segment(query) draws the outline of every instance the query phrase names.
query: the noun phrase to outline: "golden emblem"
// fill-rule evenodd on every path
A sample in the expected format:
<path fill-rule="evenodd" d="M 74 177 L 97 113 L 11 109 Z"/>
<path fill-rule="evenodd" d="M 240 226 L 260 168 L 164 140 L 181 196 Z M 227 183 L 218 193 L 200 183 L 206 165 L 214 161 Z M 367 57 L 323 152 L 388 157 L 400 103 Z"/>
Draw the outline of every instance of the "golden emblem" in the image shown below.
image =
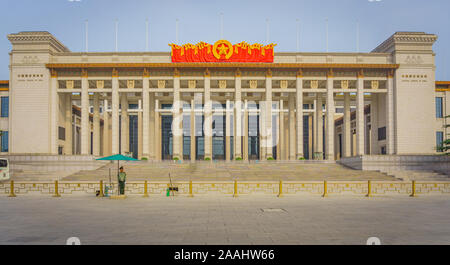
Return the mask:
<path fill-rule="evenodd" d="M 222 57 L 223 54 L 225 57 L 225 59 L 229 59 L 233 54 L 233 46 L 229 41 L 225 40 L 219 40 L 214 44 L 213 49 L 213 54 L 215 58 L 219 59 L 223 58 Z"/>
<path fill-rule="evenodd" d="M 379 81 L 375 80 L 371 81 L 371 88 L 374 89 L 378 89 L 379 87 Z"/>
<path fill-rule="evenodd" d="M 66 88 L 69 89 L 73 89 L 74 87 L 74 81 L 72 80 L 67 80 L 66 83 Z"/>
<path fill-rule="evenodd" d="M 96 83 L 97 89 L 103 89 L 104 87 L 104 80 L 97 80 Z"/>

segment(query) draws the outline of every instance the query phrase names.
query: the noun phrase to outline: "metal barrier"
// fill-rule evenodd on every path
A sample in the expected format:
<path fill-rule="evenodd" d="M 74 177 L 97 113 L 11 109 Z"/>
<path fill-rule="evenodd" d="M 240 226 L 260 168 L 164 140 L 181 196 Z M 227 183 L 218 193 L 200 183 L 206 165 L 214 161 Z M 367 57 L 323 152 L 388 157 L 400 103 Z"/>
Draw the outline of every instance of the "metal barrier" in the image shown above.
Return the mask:
<path fill-rule="evenodd" d="M 420 182 L 414 181 L 410 182 L 394 181 L 307 181 L 300 182 L 296 181 L 269 181 L 265 182 L 249 181 L 244 181 L 240 182 L 236 181 L 224 181 L 220 182 L 202 181 L 195 182 L 189 181 L 172 183 L 178 187 L 176 194 L 189 196 L 210 194 L 229 195 L 235 197 L 242 195 L 260 194 L 271 195 L 281 198 L 287 195 L 319 195 L 323 197 L 338 195 L 354 195 L 370 197 L 384 195 L 408 195 L 412 197 L 429 194 L 446 194 L 450 195 L 450 182 Z M 13 197 L 25 195 L 47 195 L 55 197 L 74 195 L 92 195 L 99 194 L 99 198 L 105 195 L 103 179 L 95 182 L 91 181 L 13 181 L 0 183 L 0 195 L 4 194 L 9 197 Z M 126 185 L 125 193 L 128 195 L 140 195 L 147 198 L 151 195 L 164 195 L 169 184 L 167 182 L 149 181 L 129 181 Z M 115 182 L 113 186 L 108 192 L 112 194 L 117 191 L 117 186 Z"/>

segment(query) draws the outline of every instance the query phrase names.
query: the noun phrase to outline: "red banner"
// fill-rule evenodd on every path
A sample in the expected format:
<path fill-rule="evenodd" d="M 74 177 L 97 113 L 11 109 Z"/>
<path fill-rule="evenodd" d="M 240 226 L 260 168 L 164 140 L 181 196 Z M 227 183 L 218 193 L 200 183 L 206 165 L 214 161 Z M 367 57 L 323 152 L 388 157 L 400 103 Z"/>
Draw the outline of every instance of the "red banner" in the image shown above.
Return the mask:
<path fill-rule="evenodd" d="M 274 48 L 276 44 L 263 45 L 259 44 L 250 44 L 243 42 L 233 45 L 228 40 L 219 40 L 213 45 L 203 42 L 201 42 L 195 45 L 191 44 L 186 44 L 181 46 L 174 44 L 169 44 L 171 47 L 171 52 L 172 62 L 257 62 L 272 63 L 274 59 Z"/>

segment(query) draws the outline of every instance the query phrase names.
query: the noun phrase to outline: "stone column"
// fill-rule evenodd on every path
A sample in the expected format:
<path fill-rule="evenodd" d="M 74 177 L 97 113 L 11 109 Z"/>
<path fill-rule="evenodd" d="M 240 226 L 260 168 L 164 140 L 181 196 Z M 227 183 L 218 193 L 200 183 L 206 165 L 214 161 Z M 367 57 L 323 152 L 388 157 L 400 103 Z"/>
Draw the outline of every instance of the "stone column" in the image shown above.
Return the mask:
<path fill-rule="evenodd" d="M 210 73 L 207 69 L 205 72 L 204 79 L 204 138 L 205 158 L 209 158 L 212 159 L 212 104 L 211 100 L 210 81 Z"/>
<path fill-rule="evenodd" d="M 128 137 L 128 132 L 127 134 L 128 128 L 127 124 L 128 122 L 128 104 L 127 93 L 121 93 L 121 154 L 124 154 L 129 151 L 128 146 L 129 142 Z"/>
<path fill-rule="evenodd" d="M 376 93 L 372 93 L 371 96 L 370 113 L 371 133 L 370 139 L 371 144 L 370 149 L 370 154 L 375 155 L 379 154 L 378 141 L 378 94 Z"/>
<path fill-rule="evenodd" d="M 310 114 L 308 116 L 309 137 L 308 142 L 308 147 L 309 157 L 307 158 L 312 159 L 313 159 L 313 116 L 314 115 Z"/>
<path fill-rule="evenodd" d="M 138 159 L 141 159 L 143 155 L 143 115 L 142 102 L 140 99 L 138 102 L 138 109 L 139 107 L 138 116 Z"/>
<path fill-rule="evenodd" d="M 226 100 L 225 127 L 225 151 L 226 161 L 230 161 L 230 157 L 231 145 L 230 141 L 231 131 L 231 115 L 230 110 L 231 112 L 230 100 Z"/>
<path fill-rule="evenodd" d="M 315 120 L 314 125 L 315 123 L 314 129 L 315 127 L 314 142 L 314 146 L 315 152 L 322 153 L 323 155 L 323 116 L 322 99 L 321 94 L 317 93 L 316 100 L 315 109 L 316 107 L 315 114 Z M 322 156 L 318 159 L 322 160 Z"/>
<path fill-rule="evenodd" d="M 93 155 L 96 156 L 100 156 L 100 110 L 99 93 L 94 93 L 93 114 Z"/>
<path fill-rule="evenodd" d="M 154 112 L 155 116 L 154 123 L 155 123 L 154 130 L 154 139 L 155 143 L 154 148 L 154 154 L 155 160 L 162 160 L 161 153 L 161 129 L 160 131 L 161 125 L 161 121 L 160 114 L 158 111 L 159 107 L 159 100 L 157 99 L 155 99 L 155 108 Z"/>
<path fill-rule="evenodd" d="M 147 70 L 144 70 L 143 79 L 142 105 L 142 145 L 139 145 L 139 150 L 141 150 L 143 158 L 144 157 L 150 158 L 150 134 L 149 136 L 150 130 L 150 104 L 149 99 L 150 101 L 149 88 L 149 75 Z"/>
<path fill-rule="evenodd" d="M 302 71 L 298 71 L 297 75 L 296 86 L 297 91 L 296 92 L 296 115 L 297 143 L 297 147 L 296 158 L 299 159 L 304 157 L 303 146 L 303 129 L 304 131 L 303 124 L 303 75 Z"/>
<path fill-rule="evenodd" d="M 288 108 L 286 113 L 283 118 L 285 119 L 283 120 L 284 126 L 284 140 L 283 149 L 285 160 L 289 160 L 290 152 L 290 133 L 289 126 L 290 128 L 289 117 L 289 101 L 288 99 L 287 104 Z"/>
<path fill-rule="evenodd" d="M 265 106 L 263 126 L 264 130 L 263 138 L 266 139 L 262 142 L 265 143 L 265 157 L 266 159 L 270 157 L 273 158 L 273 148 L 272 150 L 273 145 L 272 136 L 272 73 L 270 69 L 269 69 L 266 74 L 266 89 Z"/>
<path fill-rule="evenodd" d="M 73 129 L 72 120 L 72 97 L 71 93 L 66 93 L 65 96 L 65 145 L 64 147 L 65 151 L 65 155 L 72 155 L 72 127 Z"/>
<path fill-rule="evenodd" d="M 176 70 L 174 74 L 174 91 L 173 96 L 174 94 L 173 101 L 173 121 L 172 125 L 173 139 L 173 157 L 177 157 L 181 160 L 183 160 L 182 141 L 183 137 L 182 122 L 181 106 L 180 97 L 180 76 L 178 71 Z"/>
<path fill-rule="evenodd" d="M 285 140 L 284 133 L 285 135 L 284 122 L 284 109 L 283 100 L 280 100 L 279 103 L 279 110 L 280 108 L 279 117 L 279 143 L 277 147 L 278 159 L 281 160 L 286 160 L 285 153 L 285 149 L 284 151 L 285 145 Z"/>
<path fill-rule="evenodd" d="M 193 99 L 191 99 L 191 103 L 190 122 L 190 137 L 191 141 L 190 146 L 190 153 L 191 153 L 190 157 L 192 162 L 194 162 L 196 159 L 196 147 L 195 128 L 195 100 Z"/>
<path fill-rule="evenodd" d="M 155 145 L 156 147 L 156 133 L 155 129 L 156 125 L 156 118 L 155 97 L 155 93 L 151 92 L 149 96 L 149 109 L 150 113 L 149 118 L 150 118 L 149 123 L 149 159 L 154 160 L 156 156 L 155 149 L 156 151 Z"/>
<path fill-rule="evenodd" d="M 243 156 L 244 154 L 243 160 L 248 161 L 249 154 L 248 151 L 249 150 L 248 145 L 249 144 L 248 139 L 248 133 L 249 129 L 248 125 L 249 121 L 248 104 L 247 100 L 245 100 L 244 107 L 244 122 L 243 126 L 244 128 L 243 134 L 244 138 L 243 145 Z"/>
<path fill-rule="evenodd" d="M 356 108 L 356 155 L 359 156 L 364 155 L 365 151 L 365 141 L 364 118 L 364 78 L 363 73 L 361 70 L 358 74 L 357 85 Z"/>
<path fill-rule="evenodd" d="M 109 138 L 109 115 L 107 111 L 108 109 L 108 100 L 106 99 L 104 100 L 103 109 L 103 118 L 104 122 L 103 131 L 103 156 L 107 156 L 111 155 L 110 152 L 110 148 L 111 142 Z"/>
<path fill-rule="evenodd" d="M 296 126 L 295 121 L 296 123 L 295 114 L 295 97 L 291 96 L 289 99 L 289 160 L 295 160 L 296 158 L 296 130 Z"/>
<path fill-rule="evenodd" d="M 395 143 L 394 139 L 395 135 L 394 124 L 394 85 L 393 74 L 394 76 L 393 70 L 389 72 L 387 78 L 387 88 L 386 101 L 387 105 L 386 112 L 386 142 L 387 144 L 386 149 L 388 155 L 396 154 L 395 153 L 395 147 L 394 143 Z"/>
<path fill-rule="evenodd" d="M 59 98 L 57 90 L 58 88 L 58 81 L 56 72 L 52 72 L 50 86 L 50 143 L 49 150 L 50 148 L 50 153 L 55 155 L 58 154 L 58 131 L 59 123 L 58 125 L 59 107 L 59 101 L 58 103 Z"/>
<path fill-rule="evenodd" d="M 352 139 L 351 132 L 351 118 L 350 97 L 350 93 L 344 93 L 344 114 L 343 118 L 342 135 L 342 142 L 343 140 L 342 146 L 343 152 L 342 157 L 349 157 L 352 155 L 351 148 L 351 143 Z"/>
<path fill-rule="evenodd" d="M 83 155 L 87 155 L 90 153 L 89 150 L 90 129 L 89 114 L 89 100 L 88 87 L 89 87 L 87 75 L 87 70 L 83 70 L 82 72 L 81 85 L 82 85 L 81 92 L 81 154 Z"/>
<path fill-rule="evenodd" d="M 335 130 L 334 119 L 335 108 L 334 97 L 334 80 L 332 71 L 329 71 L 327 77 L 327 94 L 326 111 L 327 109 L 326 116 L 326 147 L 325 149 L 326 153 L 325 158 L 328 160 L 334 160 L 334 134 Z"/>
<path fill-rule="evenodd" d="M 112 102 L 111 107 L 112 111 L 111 124 L 112 128 L 111 137 L 112 138 L 111 145 L 111 149 L 112 155 L 119 154 L 119 90 L 119 85 L 118 74 L 117 70 L 114 69 L 112 73 Z"/>
<path fill-rule="evenodd" d="M 266 159 L 266 153 L 268 145 L 267 138 L 266 123 L 266 106 L 267 102 L 265 101 L 260 101 L 259 104 L 260 108 L 259 117 L 259 124 L 260 124 L 259 128 L 260 134 L 259 133 L 260 144 L 259 149 L 261 161 L 262 160 Z"/>
<path fill-rule="evenodd" d="M 234 126 L 234 131 L 235 129 L 234 138 L 234 154 L 235 152 L 234 158 L 238 157 L 243 158 L 242 151 L 242 116 L 242 108 L 241 85 L 241 73 L 239 69 L 238 69 L 235 74 L 235 105 L 234 103 L 235 108 L 234 121 L 235 119 Z"/>

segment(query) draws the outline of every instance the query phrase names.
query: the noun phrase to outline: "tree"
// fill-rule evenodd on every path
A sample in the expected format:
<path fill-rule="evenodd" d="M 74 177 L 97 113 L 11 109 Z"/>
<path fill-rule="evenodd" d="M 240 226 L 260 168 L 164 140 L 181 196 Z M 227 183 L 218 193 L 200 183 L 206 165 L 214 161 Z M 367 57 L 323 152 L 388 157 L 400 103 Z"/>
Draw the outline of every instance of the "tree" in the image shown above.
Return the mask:
<path fill-rule="evenodd" d="M 438 147 L 438 150 L 442 152 L 444 152 L 445 155 L 450 155 L 450 133 L 448 133 L 446 139 L 447 137 L 447 139 L 443 141 L 442 145 Z M 446 124 L 445 126 L 444 124 L 444 128 L 450 128 L 450 124 Z M 445 117 L 446 120 L 450 118 L 450 115 L 449 115 Z"/>

